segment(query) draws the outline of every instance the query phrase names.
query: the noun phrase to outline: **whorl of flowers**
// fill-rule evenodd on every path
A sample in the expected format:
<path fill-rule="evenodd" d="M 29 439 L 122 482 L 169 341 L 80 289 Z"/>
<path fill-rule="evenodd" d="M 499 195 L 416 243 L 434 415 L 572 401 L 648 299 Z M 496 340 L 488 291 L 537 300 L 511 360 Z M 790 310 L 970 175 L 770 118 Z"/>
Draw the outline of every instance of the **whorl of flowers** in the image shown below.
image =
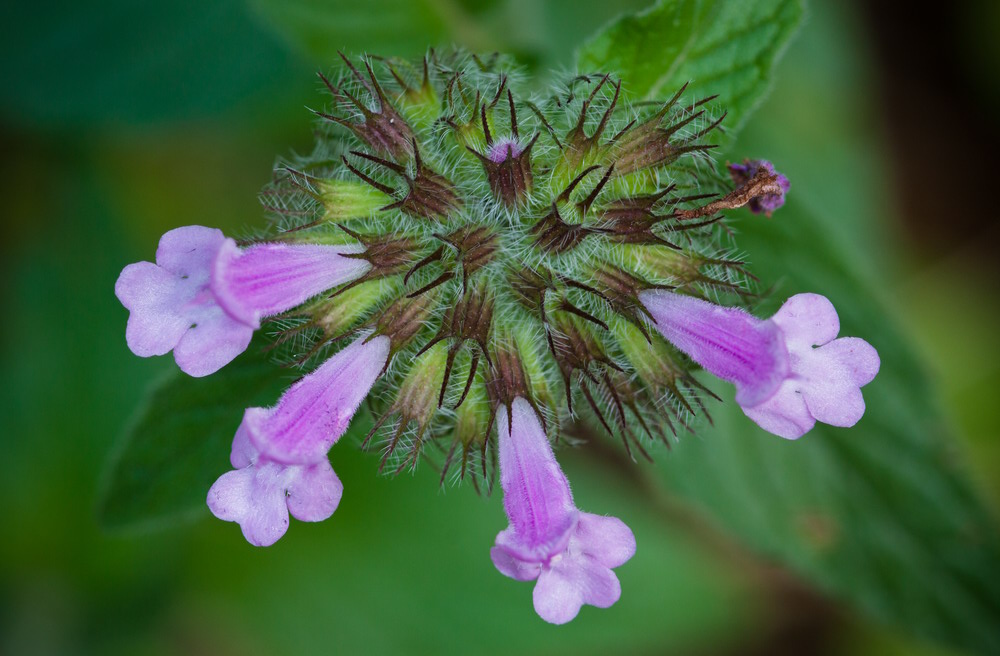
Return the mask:
<path fill-rule="evenodd" d="M 569 621 L 583 604 L 610 606 L 621 592 L 612 570 L 634 554 L 634 537 L 621 521 L 578 511 L 550 446 L 577 422 L 589 422 L 620 442 L 630 456 L 647 456 L 655 441 L 667 443 L 705 410 L 701 397 L 709 391 L 691 374 L 698 366 L 737 386 L 737 401 L 749 417 L 771 432 L 794 439 L 818 421 L 851 426 L 865 410 L 859 389 L 876 374 L 879 357 L 865 341 L 836 338 L 840 326 L 832 306 L 820 295 L 794 296 L 772 320 L 757 319 L 741 308 L 754 296 L 721 212 L 746 205 L 769 214 L 783 203 L 789 180 L 761 159 L 730 165 L 731 182 L 721 176 L 709 155 L 725 115 L 711 113 L 712 98 L 689 99 L 683 87 L 663 102 L 630 104 L 624 100 L 623 81 L 606 72 L 572 76 L 543 93 L 534 93 L 506 58 L 432 53 L 418 63 L 382 59 L 345 60 L 339 75 L 321 78 L 330 100 L 320 117 L 314 153 L 280 164 L 261 197 L 274 224 L 257 238 L 238 244 L 217 231 L 192 225 L 163 235 L 156 261 L 126 266 L 115 290 L 131 313 L 127 336 L 131 349 L 141 356 L 174 352 L 179 366 L 192 375 L 209 375 L 243 352 L 257 328 L 272 338 L 277 361 L 309 371 L 271 408 L 248 408 L 234 441 L 231 471 L 208 494 L 214 514 L 240 524 L 249 542 L 270 545 L 285 532 L 289 513 L 310 522 L 331 516 L 343 490 L 326 457 L 366 398 L 376 419 L 363 445 L 380 453 L 380 468 L 395 473 L 414 467 L 423 455 L 439 458 L 442 482 L 470 477 L 478 489 L 492 489 L 498 465 L 510 527 L 499 535 L 491 555 L 501 573 L 536 583 L 535 608 L 549 622 Z"/>

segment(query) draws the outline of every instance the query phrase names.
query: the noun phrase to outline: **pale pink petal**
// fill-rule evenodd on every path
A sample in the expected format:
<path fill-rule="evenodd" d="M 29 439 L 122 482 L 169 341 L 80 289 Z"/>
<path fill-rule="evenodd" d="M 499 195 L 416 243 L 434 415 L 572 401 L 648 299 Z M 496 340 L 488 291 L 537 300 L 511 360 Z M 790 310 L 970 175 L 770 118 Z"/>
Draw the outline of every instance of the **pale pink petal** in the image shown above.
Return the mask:
<path fill-rule="evenodd" d="M 800 383 L 800 392 L 811 415 L 818 421 L 835 426 L 850 427 L 857 423 L 864 414 L 865 405 L 861 391 L 854 379 L 853 370 L 835 358 L 836 352 L 828 353 L 824 348 L 816 349 L 801 361 L 796 372 L 803 380 Z"/>
<path fill-rule="evenodd" d="M 195 323 L 187 330 L 174 349 L 174 357 L 181 370 L 194 377 L 201 377 L 214 373 L 233 360 L 248 347 L 254 332 L 251 327 L 232 318 L 216 305 L 207 305 L 192 311 L 191 315 Z"/>
<path fill-rule="evenodd" d="M 490 555 L 496 568 L 506 576 L 522 581 L 537 579 L 533 594 L 536 612 L 546 621 L 559 624 L 572 620 L 584 603 L 606 607 L 618 600 L 621 591 L 617 578 L 609 569 L 625 563 L 635 552 L 635 540 L 631 530 L 616 518 L 582 513 L 575 507 L 568 483 L 555 458 L 538 416 L 531 404 L 521 396 L 511 402 L 510 410 L 501 402 L 497 411 L 500 468 L 505 510 L 511 525 L 499 534 Z"/>
<path fill-rule="evenodd" d="M 212 513 L 220 519 L 227 521 L 242 522 L 250 511 L 251 495 L 255 472 L 252 468 L 244 468 L 231 471 L 224 474 L 213 484 L 208 493 L 207 503 Z"/>
<path fill-rule="evenodd" d="M 337 508 L 343 493 L 343 486 L 327 459 L 310 466 L 295 468 L 301 470 L 290 481 L 287 488 L 287 506 L 290 513 L 301 521 L 316 522 L 330 518 Z"/>
<path fill-rule="evenodd" d="M 240 521 L 241 529 L 247 541 L 256 546 L 270 546 L 283 536 L 289 526 L 289 516 L 286 501 L 286 491 L 284 481 L 286 474 L 285 468 L 274 463 L 258 464 L 254 466 L 255 475 L 252 487 L 248 512 Z"/>
<path fill-rule="evenodd" d="M 213 261 L 226 239 L 221 230 L 200 226 L 185 226 L 168 231 L 162 236 L 157 249 L 156 260 L 160 267 L 199 286 L 207 284 L 210 278 Z"/>
<path fill-rule="evenodd" d="M 309 466 L 285 465 L 271 461 L 261 456 L 253 446 L 245 429 L 241 428 L 237 432 L 233 442 L 231 460 L 237 469 L 221 476 L 209 491 L 208 504 L 213 513 L 221 519 L 239 523 L 248 541 L 259 546 L 268 546 L 278 540 L 288 528 L 289 512 L 301 521 L 321 521 L 331 516 L 338 506 L 344 488 L 327 460 Z"/>
<path fill-rule="evenodd" d="M 880 365 L 877 352 L 866 341 L 855 338 L 836 338 L 840 328 L 837 313 L 828 299 L 816 294 L 800 294 L 790 298 L 770 321 L 779 327 L 785 339 L 790 364 L 788 377 L 774 396 L 759 404 L 740 403 L 744 412 L 763 428 L 785 438 L 796 439 L 812 428 L 817 421 L 837 426 L 853 426 L 864 415 L 865 405 L 860 387 L 873 379 Z"/>
<path fill-rule="evenodd" d="M 537 579 L 541 571 L 541 565 L 536 562 L 527 562 L 520 560 L 503 549 L 495 546 L 491 549 L 490 554 L 492 560 L 495 566 L 501 573 L 510 578 L 520 581 L 528 581 Z"/>
<path fill-rule="evenodd" d="M 553 624 L 563 624 L 575 618 L 584 603 L 602 608 L 608 608 L 620 599 L 621 590 L 619 581 L 612 571 L 586 556 L 566 556 L 554 563 L 549 567 L 544 567 L 533 592 L 534 608 L 541 618 Z"/>
<path fill-rule="evenodd" d="M 817 349 L 823 356 L 837 361 L 850 370 L 854 384 L 860 387 L 870 383 L 879 371 L 880 365 L 880 359 L 877 352 L 869 343 L 862 339 L 853 337 L 841 337 Z"/>
<path fill-rule="evenodd" d="M 169 231 L 161 238 L 157 254 L 157 264 L 142 262 L 125 267 L 116 284 L 116 295 L 130 312 L 126 333 L 127 344 L 134 353 L 141 356 L 162 355 L 174 349 L 175 359 L 182 370 L 193 376 L 203 376 L 213 373 L 233 359 L 248 346 L 253 328 L 235 320 L 220 308 L 208 287 L 212 264 L 226 240 L 220 231 L 200 226 L 188 226 Z"/>
<path fill-rule="evenodd" d="M 257 546 L 269 546 L 278 540 L 288 528 L 288 512 L 285 501 L 284 477 L 288 474 L 283 468 L 272 463 L 259 464 L 229 472 L 220 477 L 208 492 L 207 503 L 214 515 L 223 520 L 238 522 L 248 542 Z"/>
<path fill-rule="evenodd" d="M 840 329 L 839 317 L 832 303 L 824 296 L 811 293 L 805 293 L 791 296 L 770 320 L 779 326 L 787 339 L 790 350 L 798 346 L 813 346 L 822 345 L 836 338 Z"/>
<path fill-rule="evenodd" d="M 813 428 L 816 421 L 809 411 L 803 398 L 797 391 L 796 383 L 790 380 L 785 382 L 771 398 L 760 404 L 751 407 L 741 406 L 744 413 L 762 428 L 778 436 L 788 439 L 797 439 Z"/>
<path fill-rule="evenodd" d="M 116 282 L 115 293 L 124 307 L 130 311 L 126 332 L 126 341 L 131 351 L 142 358 L 168 353 L 177 343 L 192 323 L 179 310 L 190 298 L 194 292 L 181 285 L 175 276 L 154 264 L 147 262 L 141 262 L 125 266 Z"/>
<path fill-rule="evenodd" d="M 544 620 L 553 624 L 564 624 L 575 618 L 584 603 L 584 592 L 583 587 L 574 570 L 565 571 L 561 568 L 546 568 L 540 575 L 533 591 L 533 602 L 536 613 Z"/>
<path fill-rule="evenodd" d="M 250 440 L 249 435 L 242 423 L 237 430 L 232 444 L 230 461 L 234 468 L 239 469 L 249 466 L 257 460 L 259 453 Z"/>
<path fill-rule="evenodd" d="M 616 517 L 604 516 L 581 512 L 574 535 L 569 544 L 569 551 L 578 550 L 594 559 L 594 561 L 608 568 L 614 568 L 626 563 L 636 552 L 636 543 L 634 534 L 626 524 Z"/>

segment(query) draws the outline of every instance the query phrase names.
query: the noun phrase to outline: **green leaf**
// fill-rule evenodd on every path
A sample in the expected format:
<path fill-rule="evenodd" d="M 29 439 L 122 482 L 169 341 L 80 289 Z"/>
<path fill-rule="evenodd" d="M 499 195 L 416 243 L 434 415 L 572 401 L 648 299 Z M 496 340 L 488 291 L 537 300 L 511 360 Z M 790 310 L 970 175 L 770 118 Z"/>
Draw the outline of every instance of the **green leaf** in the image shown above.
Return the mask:
<path fill-rule="evenodd" d="M 246 407 L 271 405 L 289 381 L 285 373 L 263 351 L 255 341 L 247 352 L 215 374 L 204 378 L 192 378 L 175 369 L 150 387 L 146 401 L 112 458 L 99 511 L 102 524 L 107 528 L 120 529 L 159 524 L 204 510 L 207 491 L 216 478 L 230 469 L 229 456 L 232 440 Z"/>
<path fill-rule="evenodd" d="M 758 123 L 766 134 L 749 149 L 772 157 L 793 182 L 788 204 L 771 219 L 741 213 L 736 222 L 739 246 L 765 285 L 777 284 L 772 296 L 758 308 L 761 317 L 774 312 L 782 300 L 797 292 L 819 292 L 830 298 L 840 313 L 843 335 L 863 336 L 879 350 L 883 369 L 864 392 L 868 410 L 859 425 L 845 430 L 819 425 L 800 441 L 788 442 L 758 429 L 733 402 L 731 387 L 715 386 L 727 403 L 712 408 L 715 426 L 700 429 L 698 439 L 684 439 L 663 464 L 666 483 L 751 547 L 779 561 L 871 617 L 919 636 L 984 653 L 1000 652 L 995 620 L 1000 610 L 1000 545 L 991 515 L 974 492 L 928 376 L 887 299 L 888 265 L 881 213 L 885 177 L 855 105 L 844 100 L 856 94 L 857 79 L 815 78 L 815 70 L 830 71 L 818 54 L 842 63 L 845 37 L 828 36 L 823 23 L 796 52 L 806 60 L 789 62 L 798 78 L 783 85 L 781 102 L 771 103 L 771 119 Z M 636 98 L 664 97 L 689 79 L 695 97 L 718 93 L 720 106 L 731 111 L 725 125 L 739 128 L 764 94 L 776 57 L 801 18 L 801 5 L 792 1 L 745 2 L 663 1 L 647 13 L 621 19 L 584 47 L 579 56 L 581 69 L 618 71 Z M 815 52 L 824 37 L 838 49 Z M 801 120 L 804 110 L 822 120 Z"/>
<path fill-rule="evenodd" d="M 686 82 L 690 82 L 689 93 L 693 98 L 719 94 L 719 104 L 730 113 L 724 126 L 732 133 L 739 129 L 767 91 L 775 62 L 800 23 L 803 13 L 802 0 L 662 0 L 647 11 L 618 19 L 584 45 L 578 53 L 577 62 L 581 71 L 611 71 L 622 77 L 624 90 L 635 99 L 653 99 L 667 97 Z"/>
<path fill-rule="evenodd" d="M 781 560 L 839 598 L 850 601 L 876 619 L 952 645 L 996 654 L 1000 645 L 995 623 L 1000 606 L 1000 545 L 990 516 L 968 484 L 968 477 L 920 362 L 875 286 L 859 274 L 851 255 L 818 219 L 793 198 L 772 220 L 750 215 L 738 223 L 741 243 L 763 281 L 782 281 L 774 297 L 759 309 L 767 317 L 788 295 L 806 291 L 822 292 L 839 308 L 843 335 L 862 336 L 878 349 L 883 364 L 875 381 L 863 389 L 868 410 L 860 423 L 849 430 L 820 425 L 796 443 L 763 432 L 743 415 L 726 389 L 726 404 L 713 409 L 715 425 L 700 432 L 700 439 L 685 439 L 665 463 L 668 482 L 680 494 L 693 500 L 749 544 Z"/>
<path fill-rule="evenodd" d="M 840 313 L 843 335 L 862 336 L 879 349 L 882 371 L 864 391 L 868 409 L 860 424 L 848 430 L 819 425 L 801 440 L 791 443 L 764 432 L 742 414 L 727 385 L 715 386 L 727 403 L 712 408 L 715 426 L 701 428 L 698 439 L 683 439 L 663 465 L 666 483 L 750 547 L 786 564 L 805 578 L 873 618 L 918 636 L 985 653 L 1000 653 L 1000 637 L 994 622 L 1000 611 L 1000 545 L 992 516 L 975 493 L 928 376 L 886 297 L 888 274 L 881 216 L 885 192 L 867 124 L 844 98 L 856 94 L 857 79 L 830 79 L 828 62 L 816 61 L 817 53 L 841 63 L 847 55 L 835 49 L 821 54 L 811 42 L 796 50 L 806 61 L 792 63 L 798 78 L 783 85 L 781 102 L 773 102 L 764 140 L 759 138 L 749 150 L 772 156 L 793 182 L 789 202 L 771 220 L 741 212 L 736 223 L 740 245 L 757 276 L 777 289 L 757 310 L 762 317 L 774 312 L 784 298 L 802 291 L 820 292 L 830 298 Z M 775 58 L 800 19 L 801 7 L 796 2 L 694 2 L 662 2 L 645 14 L 621 19 L 580 51 L 580 68 L 618 71 L 636 98 L 663 96 L 690 79 L 694 97 L 718 93 L 720 105 L 730 111 L 729 127 L 740 126 L 764 94 Z M 827 36 L 823 27 L 808 40 L 828 41 L 843 51 L 845 36 Z M 822 120 L 800 120 L 805 112 Z"/>

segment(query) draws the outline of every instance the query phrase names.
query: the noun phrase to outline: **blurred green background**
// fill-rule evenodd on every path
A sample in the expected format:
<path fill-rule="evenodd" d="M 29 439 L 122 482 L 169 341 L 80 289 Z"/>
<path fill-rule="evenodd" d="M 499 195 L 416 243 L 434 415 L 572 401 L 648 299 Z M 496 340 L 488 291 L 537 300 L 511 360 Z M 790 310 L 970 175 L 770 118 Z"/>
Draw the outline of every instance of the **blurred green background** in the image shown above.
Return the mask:
<path fill-rule="evenodd" d="M 990 151 L 1000 99 L 995 35 L 1000 11 L 990 2 L 956 5 L 938 27 L 950 37 L 931 44 L 887 7 L 828 1 L 810 3 L 802 27 L 776 68 L 772 91 L 746 124 L 730 155 L 772 158 L 793 182 L 789 205 L 770 220 L 740 216 L 756 271 L 784 297 L 808 281 L 840 307 L 847 332 L 872 339 L 883 355 L 883 373 L 866 391 L 870 415 L 857 427 L 869 450 L 856 451 L 849 431 L 822 431 L 792 445 L 751 429 L 721 409 L 715 426 L 623 474 L 597 445 L 561 455 L 581 508 L 622 517 L 639 537 L 638 554 L 619 571 L 624 595 L 611 610 L 586 609 L 568 627 L 548 627 L 531 610 L 530 587 L 499 576 L 487 552 L 504 519 L 499 497 L 479 498 L 470 488 L 440 490 L 430 468 L 391 480 L 375 476 L 376 458 L 343 445 L 330 455 L 347 491 L 335 517 L 319 525 L 293 524 L 287 536 L 268 550 L 248 546 L 235 525 L 209 520 L 208 512 L 155 530 L 104 532 L 97 511 L 109 457 L 139 406 L 145 387 L 174 366 L 170 358 L 136 359 L 124 345 L 125 312 L 112 293 L 122 266 L 153 256 L 158 235 L 175 226 L 203 223 L 232 232 L 263 220 L 256 196 L 278 154 L 311 149 L 310 108 L 324 104 L 313 74 L 332 65 L 337 49 L 408 55 L 447 41 L 514 52 L 540 76 L 572 64 L 575 50 L 616 13 L 642 9 L 646 1 L 379 1 L 374 4 L 312 1 L 108 2 L 7 4 L 0 8 L 0 111 L 3 309 L 0 488 L 4 517 L 0 547 L 0 654 L 530 653 L 833 654 L 998 653 L 1000 570 L 993 527 L 1000 499 L 1000 351 L 996 344 L 1000 307 Z M 811 278 L 791 269 L 821 260 Z M 919 433 L 913 452 L 899 445 Z"/>

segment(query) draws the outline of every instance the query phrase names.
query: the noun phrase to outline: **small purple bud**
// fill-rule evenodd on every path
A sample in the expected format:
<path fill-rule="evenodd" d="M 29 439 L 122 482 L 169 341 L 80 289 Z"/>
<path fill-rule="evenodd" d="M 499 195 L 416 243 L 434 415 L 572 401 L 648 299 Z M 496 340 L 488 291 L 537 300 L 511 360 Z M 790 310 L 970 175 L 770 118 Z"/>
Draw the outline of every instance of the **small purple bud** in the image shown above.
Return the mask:
<path fill-rule="evenodd" d="M 316 522 L 329 518 L 339 505 L 344 487 L 325 457 L 311 465 L 282 465 L 261 455 L 251 442 L 247 431 L 241 426 L 234 438 L 231 455 L 231 463 L 235 469 L 221 476 L 208 492 L 207 503 L 212 513 L 221 520 L 238 522 L 247 541 L 256 546 L 270 546 L 283 536 L 289 524 L 289 513 L 301 521 Z"/>
<path fill-rule="evenodd" d="M 790 190 L 790 182 L 786 176 L 777 172 L 772 163 L 766 160 L 748 160 L 741 164 L 729 164 L 728 167 L 734 183 L 738 188 L 744 186 L 762 171 L 762 175 L 771 179 L 770 189 L 773 193 L 766 193 L 753 197 L 748 203 L 748 208 L 755 213 L 764 213 L 768 216 L 783 205 L 785 201 L 785 194 Z"/>
<path fill-rule="evenodd" d="M 879 368 L 879 358 L 874 348 L 859 338 L 836 338 L 839 331 L 839 319 L 831 303 L 824 297 L 812 293 L 792 296 L 770 320 L 758 319 L 740 309 L 721 307 L 705 301 L 661 290 L 643 291 L 639 297 L 654 319 L 658 330 L 679 349 L 712 374 L 735 385 L 737 402 L 748 416 L 766 430 L 782 437 L 795 440 L 810 430 L 817 421 L 837 426 L 853 426 L 863 416 L 865 405 L 859 388 L 872 381 Z"/>
<path fill-rule="evenodd" d="M 246 410 L 240 430 L 245 431 L 254 447 L 268 459 L 287 464 L 313 464 L 325 458 L 328 450 L 346 431 L 359 406 L 384 368 L 390 353 L 390 338 L 383 335 L 372 338 L 368 335 L 363 335 L 332 357 L 314 371 L 293 384 L 272 408 L 251 407 Z"/>
<path fill-rule="evenodd" d="M 496 141 L 490 146 L 487 152 L 487 156 L 494 164 L 499 164 L 509 159 L 515 159 L 520 156 L 524 149 L 516 139 L 503 138 Z"/>
<path fill-rule="evenodd" d="M 484 122 L 487 149 L 485 154 L 480 153 L 471 147 L 467 147 L 482 163 L 493 197 L 510 207 L 514 207 L 525 199 L 533 188 L 533 175 L 531 163 L 531 153 L 540 133 L 536 133 L 532 139 L 523 145 L 516 136 L 509 138 L 503 138 L 493 141 Z M 512 120 L 514 115 L 512 108 Z"/>
<path fill-rule="evenodd" d="M 619 599 L 621 592 L 619 581 L 612 570 L 628 561 L 635 553 L 635 539 L 630 529 L 619 519 L 581 512 L 574 505 L 569 485 L 555 458 L 535 410 L 527 400 L 518 396 L 511 404 L 511 419 L 504 404 L 497 409 L 501 476 L 505 510 L 511 525 L 499 534 L 491 551 L 491 558 L 500 573 L 520 581 L 537 580 L 533 595 L 535 611 L 547 622 L 562 624 L 574 619 L 584 603 L 607 609 Z"/>

